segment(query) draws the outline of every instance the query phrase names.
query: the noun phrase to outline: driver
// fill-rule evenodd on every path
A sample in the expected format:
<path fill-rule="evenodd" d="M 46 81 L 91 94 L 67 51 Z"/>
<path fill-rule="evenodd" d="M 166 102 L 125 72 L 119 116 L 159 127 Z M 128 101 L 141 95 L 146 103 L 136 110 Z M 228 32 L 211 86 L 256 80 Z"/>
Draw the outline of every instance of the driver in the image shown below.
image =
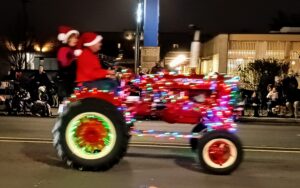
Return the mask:
<path fill-rule="evenodd" d="M 78 56 L 77 63 L 76 81 L 78 85 L 92 89 L 92 88 L 96 88 L 102 90 L 116 91 L 118 85 L 115 79 L 115 72 L 111 70 L 107 70 L 102 68 L 99 57 L 98 58 L 98 53 L 101 49 L 102 43 L 102 36 L 95 33 L 89 32 L 85 32 L 80 38 L 78 46 L 80 48 L 74 51 L 75 55 Z"/>

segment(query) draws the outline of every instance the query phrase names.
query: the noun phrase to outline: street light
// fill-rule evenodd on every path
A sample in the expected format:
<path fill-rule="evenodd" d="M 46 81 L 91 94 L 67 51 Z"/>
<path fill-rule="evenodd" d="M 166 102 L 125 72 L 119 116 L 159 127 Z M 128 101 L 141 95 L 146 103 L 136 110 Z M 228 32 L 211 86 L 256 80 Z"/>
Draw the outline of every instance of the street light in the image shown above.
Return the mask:
<path fill-rule="evenodd" d="M 196 69 L 198 65 L 199 61 L 201 45 L 200 40 L 200 34 L 201 34 L 200 30 L 196 25 L 190 24 L 189 27 L 190 29 L 194 30 L 194 38 L 192 43 L 191 44 L 190 61 L 190 65 L 191 73 L 196 73 Z"/>
<path fill-rule="evenodd" d="M 140 59 L 140 37 L 141 25 L 143 20 L 142 15 L 143 17 L 143 9 L 142 11 L 143 4 L 143 0 L 138 0 L 136 15 L 136 20 L 137 24 L 136 25 L 135 42 L 135 62 L 134 69 L 135 73 L 139 72 L 137 70 L 139 65 Z"/>
<path fill-rule="evenodd" d="M 186 60 L 187 58 L 186 56 L 182 54 L 183 55 L 179 55 L 174 59 L 170 62 L 169 66 L 172 68 L 177 68 L 181 66 Z"/>
<path fill-rule="evenodd" d="M 139 0 L 137 10 L 137 23 L 140 24 L 142 20 L 142 13 L 143 15 L 142 8 L 142 4 L 141 0 Z"/>

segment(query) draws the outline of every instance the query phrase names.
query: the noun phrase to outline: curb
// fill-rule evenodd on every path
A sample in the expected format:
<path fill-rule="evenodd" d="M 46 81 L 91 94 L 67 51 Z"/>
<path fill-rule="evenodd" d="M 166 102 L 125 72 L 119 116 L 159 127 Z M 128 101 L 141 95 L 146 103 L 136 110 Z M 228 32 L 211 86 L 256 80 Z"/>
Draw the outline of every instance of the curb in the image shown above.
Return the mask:
<path fill-rule="evenodd" d="M 291 118 L 271 118 L 259 117 L 255 118 L 251 117 L 240 117 L 238 120 L 238 122 L 244 123 L 248 122 L 252 122 L 267 123 L 284 123 L 290 125 L 295 125 L 300 126 L 300 119 L 298 118 L 299 119 Z"/>

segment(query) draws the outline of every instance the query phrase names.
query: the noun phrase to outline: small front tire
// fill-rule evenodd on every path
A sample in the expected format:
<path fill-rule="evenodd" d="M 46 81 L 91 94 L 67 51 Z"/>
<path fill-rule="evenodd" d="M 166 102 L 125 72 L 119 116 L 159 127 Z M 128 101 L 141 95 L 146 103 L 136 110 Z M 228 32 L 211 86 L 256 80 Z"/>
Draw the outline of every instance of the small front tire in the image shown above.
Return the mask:
<path fill-rule="evenodd" d="M 233 134 L 226 131 L 213 131 L 205 134 L 199 139 L 198 146 L 198 154 L 200 163 L 204 170 L 212 174 L 225 175 L 229 174 L 236 170 L 242 161 L 243 157 L 243 153 L 242 146 L 241 142 L 237 136 Z"/>

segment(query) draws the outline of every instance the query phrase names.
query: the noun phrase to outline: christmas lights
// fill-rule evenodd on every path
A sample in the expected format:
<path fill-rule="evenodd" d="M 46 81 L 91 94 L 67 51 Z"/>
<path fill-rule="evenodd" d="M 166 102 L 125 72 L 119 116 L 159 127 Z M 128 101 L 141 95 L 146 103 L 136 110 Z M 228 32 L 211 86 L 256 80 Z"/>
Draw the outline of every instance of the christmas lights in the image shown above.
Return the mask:
<path fill-rule="evenodd" d="M 177 120 L 180 123 L 196 123 L 198 117 L 201 118 L 208 131 L 223 129 L 230 131 L 234 131 L 237 127 L 233 122 L 233 110 L 237 102 L 238 90 L 238 77 L 231 77 L 216 75 L 210 76 L 188 75 L 178 75 L 174 73 L 160 73 L 156 75 L 145 75 L 135 78 L 131 75 L 126 73 L 126 71 L 122 71 L 122 79 L 132 82 L 132 85 L 140 90 L 140 100 L 135 103 L 129 104 L 126 103 L 126 98 L 130 96 L 131 86 L 125 85 L 119 90 L 117 98 L 112 92 L 93 89 L 81 88 L 76 88 L 74 94 L 70 97 L 70 101 L 76 100 L 89 97 L 97 97 L 112 102 L 124 115 L 125 120 L 127 124 L 131 124 L 135 121 L 134 117 L 139 113 L 144 114 L 153 115 L 170 120 L 173 117 L 162 117 L 165 116 L 171 116 L 172 112 L 177 114 L 173 114 L 175 119 L 185 115 L 187 116 L 185 120 L 184 118 Z M 179 138 L 191 137 L 191 135 L 183 135 L 179 133 L 170 137 Z M 193 98 L 200 94 L 206 97 L 200 102 Z M 148 135 L 151 133 L 147 132 L 147 134 L 143 133 L 139 133 L 138 136 Z M 169 134 L 164 135 L 156 135 L 153 137 L 164 137 Z M 201 92 L 208 92 L 211 94 L 201 94 Z M 195 118 L 193 119 L 188 119 L 188 115 Z M 157 110 L 159 106 L 164 110 Z M 166 106 L 173 104 L 170 108 Z M 193 96 L 191 94 L 193 93 L 197 93 Z M 135 131 L 133 134 L 137 134 Z"/>

